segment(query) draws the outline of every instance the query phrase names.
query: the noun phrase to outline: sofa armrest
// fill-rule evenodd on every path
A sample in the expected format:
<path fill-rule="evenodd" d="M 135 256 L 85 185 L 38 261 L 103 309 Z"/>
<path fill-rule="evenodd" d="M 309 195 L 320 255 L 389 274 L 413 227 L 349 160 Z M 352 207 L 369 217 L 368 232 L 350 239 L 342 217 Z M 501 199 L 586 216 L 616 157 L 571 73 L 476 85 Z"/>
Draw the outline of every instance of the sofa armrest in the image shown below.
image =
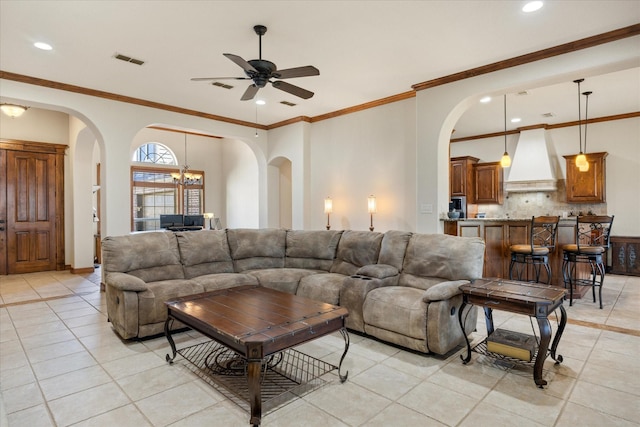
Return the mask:
<path fill-rule="evenodd" d="M 123 291 L 128 291 L 141 292 L 147 290 L 147 286 L 145 282 L 141 279 L 135 276 L 125 273 L 117 272 L 107 273 L 105 282 L 116 289 Z"/>
<path fill-rule="evenodd" d="M 422 298 L 424 302 L 440 301 L 447 300 L 453 297 L 462 293 L 459 289 L 460 285 L 471 283 L 467 280 L 456 280 L 454 281 L 446 281 L 435 285 L 431 287 L 425 291 Z"/>
<path fill-rule="evenodd" d="M 396 276 L 400 273 L 397 268 L 390 265 L 382 264 L 371 264 L 359 268 L 354 275 L 368 277 L 372 278 L 383 279 L 390 277 Z"/>

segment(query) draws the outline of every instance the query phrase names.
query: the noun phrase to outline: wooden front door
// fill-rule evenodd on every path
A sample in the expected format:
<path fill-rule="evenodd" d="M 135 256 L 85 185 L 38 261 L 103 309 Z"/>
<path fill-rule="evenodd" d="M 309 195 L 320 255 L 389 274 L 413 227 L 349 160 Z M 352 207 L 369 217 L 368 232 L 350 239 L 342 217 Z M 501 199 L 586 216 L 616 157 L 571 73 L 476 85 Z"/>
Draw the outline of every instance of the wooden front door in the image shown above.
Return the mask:
<path fill-rule="evenodd" d="M 6 207 L 5 245 L 6 273 L 11 274 L 64 269 L 63 208 L 63 156 L 55 151 L 57 146 L 45 144 L 18 143 L 10 147 L 19 150 L 6 150 L 0 157 L 6 159 L 6 174 L 3 178 L 7 182 L 0 195 Z M 45 150 L 54 152 L 34 152 L 38 146 L 44 146 Z"/>

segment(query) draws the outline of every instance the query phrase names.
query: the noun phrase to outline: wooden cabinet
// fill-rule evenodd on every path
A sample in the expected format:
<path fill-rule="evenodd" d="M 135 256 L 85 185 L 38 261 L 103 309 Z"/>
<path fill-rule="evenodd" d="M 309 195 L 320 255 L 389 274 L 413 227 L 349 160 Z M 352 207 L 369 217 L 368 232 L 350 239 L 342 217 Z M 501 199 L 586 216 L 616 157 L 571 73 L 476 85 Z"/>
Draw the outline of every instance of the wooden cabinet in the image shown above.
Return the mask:
<path fill-rule="evenodd" d="M 640 237 L 630 237 L 612 236 L 611 241 L 612 273 L 617 274 L 640 276 Z"/>
<path fill-rule="evenodd" d="M 475 178 L 475 190 L 474 199 L 476 204 L 503 204 L 503 170 L 499 162 L 486 163 L 476 164 L 473 166 Z"/>
<path fill-rule="evenodd" d="M 568 203 L 604 203 L 606 200 L 606 187 L 605 183 L 606 171 L 606 157 L 608 153 L 605 152 L 585 154 L 589 163 L 589 170 L 585 172 L 581 172 L 575 165 L 575 161 L 576 155 L 564 156 L 566 160 L 566 191 Z"/>
<path fill-rule="evenodd" d="M 467 156 L 463 157 L 458 157 L 450 159 L 450 196 L 465 196 L 468 203 L 474 203 L 473 191 L 474 189 L 474 175 L 473 166 L 480 160 L 474 157 Z"/>

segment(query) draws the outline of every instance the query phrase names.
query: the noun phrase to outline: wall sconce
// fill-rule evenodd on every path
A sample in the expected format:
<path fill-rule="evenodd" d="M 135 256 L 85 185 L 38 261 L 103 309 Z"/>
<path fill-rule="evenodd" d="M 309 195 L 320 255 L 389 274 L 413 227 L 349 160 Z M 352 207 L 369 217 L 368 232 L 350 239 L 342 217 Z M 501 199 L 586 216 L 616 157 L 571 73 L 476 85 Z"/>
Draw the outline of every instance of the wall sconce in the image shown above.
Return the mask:
<path fill-rule="evenodd" d="M 369 230 L 372 231 L 374 230 L 373 221 L 373 214 L 377 212 L 377 206 L 376 199 L 374 195 L 370 195 L 367 200 L 368 202 L 367 207 L 368 205 L 368 211 L 370 215 L 370 225 Z"/>
<path fill-rule="evenodd" d="M 12 118 L 16 118 L 21 116 L 29 107 L 12 104 L 5 103 L 0 106 L 0 110 L 6 115 Z"/>
<path fill-rule="evenodd" d="M 211 222 L 213 217 L 214 217 L 214 213 L 205 213 L 204 212 L 203 217 L 208 220 L 208 229 L 213 229 L 212 226 Z"/>
<path fill-rule="evenodd" d="M 332 212 L 332 198 L 328 197 L 324 199 L 324 211 L 327 215 L 327 222 L 326 229 L 330 231 L 330 215 Z"/>

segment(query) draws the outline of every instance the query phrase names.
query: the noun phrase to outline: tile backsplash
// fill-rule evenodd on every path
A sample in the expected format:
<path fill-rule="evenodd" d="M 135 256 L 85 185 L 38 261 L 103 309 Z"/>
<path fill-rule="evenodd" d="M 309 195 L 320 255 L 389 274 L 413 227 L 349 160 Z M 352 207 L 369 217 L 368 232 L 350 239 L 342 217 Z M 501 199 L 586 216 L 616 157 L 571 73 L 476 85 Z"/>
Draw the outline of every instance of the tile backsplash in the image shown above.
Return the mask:
<path fill-rule="evenodd" d="M 468 204 L 468 217 L 473 218 L 477 212 L 485 212 L 487 218 L 530 218 L 531 216 L 548 215 L 558 215 L 562 217 L 565 212 L 567 216 L 573 216 L 581 214 L 585 215 L 589 213 L 607 215 L 607 203 L 582 204 L 570 203 L 566 202 L 566 180 L 558 180 L 557 184 L 558 190 L 554 192 L 525 192 L 505 193 L 504 201 L 502 205 L 494 204 L 483 204 L 479 205 L 473 204 Z"/>

